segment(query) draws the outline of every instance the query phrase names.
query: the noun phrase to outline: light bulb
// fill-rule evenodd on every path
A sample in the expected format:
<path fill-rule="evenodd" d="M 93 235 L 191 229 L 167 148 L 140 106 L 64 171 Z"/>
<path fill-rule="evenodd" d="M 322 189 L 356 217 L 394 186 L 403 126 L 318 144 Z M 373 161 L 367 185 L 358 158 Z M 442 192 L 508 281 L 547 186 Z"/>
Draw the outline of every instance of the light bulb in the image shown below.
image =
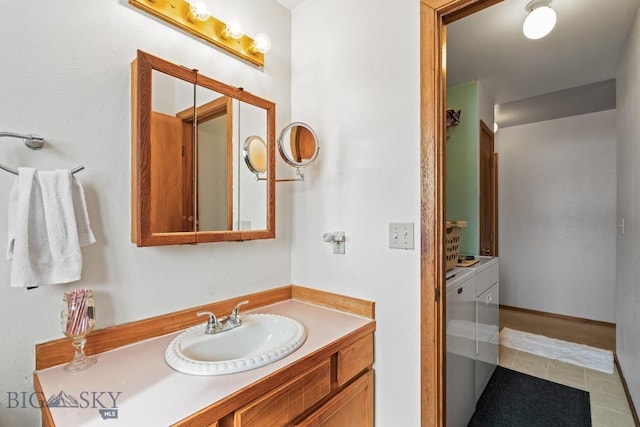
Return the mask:
<path fill-rule="evenodd" d="M 231 38 L 237 40 L 241 38 L 244 34 L 244 31 L 240 23 L 236 21 L 229 21 L 226 25 L 221 36 L 226 39 Z"/>
<path fill-rule="evenodd" d="M 556 12 L 548 6 L 541 6 L 530 11 L 523 24 L 523 32 L 526 37 L 530 39 L 539 39 L 549 34 L 553 29 L 556 23 Z"/>
<path fill-rule="evenodd" d="M 498 131 L 499 127 L 497 122 L 494 122 L 494 133 L 496 133 Z"/>
<path fill-rule="evenodd" d="M 266 34 L 260 33 L 255 36 L 254 42 L 252 48 L 256 52 L 264 54 L 270 51 L 272 44 L 270 38 Z"/>
<path fill-rule="evenodd" d="M 187 2 L 189 3 L 191 15 L 196 19 L 202 21 L 207 21 L 211 15 L 207 8 L 205 4 L 201 2 Z"/>

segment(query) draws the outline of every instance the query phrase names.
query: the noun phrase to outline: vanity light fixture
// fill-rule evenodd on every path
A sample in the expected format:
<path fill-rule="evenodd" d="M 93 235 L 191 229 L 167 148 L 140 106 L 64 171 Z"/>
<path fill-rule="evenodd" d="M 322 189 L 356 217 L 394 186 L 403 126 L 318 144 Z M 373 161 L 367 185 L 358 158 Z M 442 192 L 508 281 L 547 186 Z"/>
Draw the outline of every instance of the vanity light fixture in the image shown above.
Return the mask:
<path fill-rule="evenodd" d="M 534 0 L 527 4 L 526 9 L 529 12 L 523 24 L 523 32 L 526 37 L 530 39 L 539 39 L 544 37 L 552 31 L 556 23 L 556 13 L 550 6 L 551 0 Z"/>
<path fill-rule="evenodd" d="M 259 34 L 253 39 L 245 35 L 241 25 L 235 21 L 224 22 L 211 15 L 205 4 L 200 1 L 192 0 L 127 0 L 130 4 L 190 34 L 200 38 L 227 52 L 258 66 L 264 66 L 264 54 L 268 52 L 271 47 L 271 41 L 265 34 Z"/>

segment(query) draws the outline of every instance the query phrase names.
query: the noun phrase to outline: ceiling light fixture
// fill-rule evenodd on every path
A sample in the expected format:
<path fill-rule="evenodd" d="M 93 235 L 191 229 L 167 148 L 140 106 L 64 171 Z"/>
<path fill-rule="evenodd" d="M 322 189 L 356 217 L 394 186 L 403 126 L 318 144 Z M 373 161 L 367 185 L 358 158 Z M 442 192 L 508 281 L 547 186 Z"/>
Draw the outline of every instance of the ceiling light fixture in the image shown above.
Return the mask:
<path fill-rule="evenodd" d="M 550 6 L 551 0 L 534 0 L 527 4 L 526 9 L 529 12 L 523 24 L 523 32 L 526 37 L 530 39 L 539 39 L 544 37 L 552 31 L 556 23 L 556 13 Z"/>

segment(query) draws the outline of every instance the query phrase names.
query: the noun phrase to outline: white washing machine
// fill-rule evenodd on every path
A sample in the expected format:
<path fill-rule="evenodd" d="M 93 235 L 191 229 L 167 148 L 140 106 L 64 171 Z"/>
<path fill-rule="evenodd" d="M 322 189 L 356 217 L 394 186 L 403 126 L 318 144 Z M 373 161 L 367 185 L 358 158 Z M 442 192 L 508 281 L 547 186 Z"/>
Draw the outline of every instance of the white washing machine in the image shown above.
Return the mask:
<path fill-rule="evenodd" d="M 474 413 L 476 400 L 475 394 L 476 330 L 476 303 L 475 272 L 470 269 L 456 267 L 446 273 L 446 345 L 447 349 L 446 370 L 447 400 L 447 427 L 466 427 Z"/>

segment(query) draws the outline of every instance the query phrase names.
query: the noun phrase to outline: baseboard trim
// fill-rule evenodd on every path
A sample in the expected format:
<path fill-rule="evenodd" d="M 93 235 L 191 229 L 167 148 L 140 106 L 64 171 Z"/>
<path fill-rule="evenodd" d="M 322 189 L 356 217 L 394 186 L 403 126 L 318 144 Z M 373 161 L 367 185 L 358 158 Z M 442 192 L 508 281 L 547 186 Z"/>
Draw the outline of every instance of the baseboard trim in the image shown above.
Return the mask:
<path fill-rule="evenodd" d="M 619 374 L 625 393 L 628 403 L 634 422 L 636 426 L 640 426 L 640 420 L 637 413 L 630 393 L 622 370 L 618 358 L 614 353 L 614 362 L 618 370 Z"/>
<path fill-rule="evenodd" d="M 500 303 L 499 307 L 502 309 L 510 310 L 539 315 L 554 318 L 579 322 L 588 324 L 597 325 L 614 328 L 614 330 L 617 324 L 613 323 L 595 320 L 565 315 L 541 311 L 518 307 L 504 305 Z"/>

